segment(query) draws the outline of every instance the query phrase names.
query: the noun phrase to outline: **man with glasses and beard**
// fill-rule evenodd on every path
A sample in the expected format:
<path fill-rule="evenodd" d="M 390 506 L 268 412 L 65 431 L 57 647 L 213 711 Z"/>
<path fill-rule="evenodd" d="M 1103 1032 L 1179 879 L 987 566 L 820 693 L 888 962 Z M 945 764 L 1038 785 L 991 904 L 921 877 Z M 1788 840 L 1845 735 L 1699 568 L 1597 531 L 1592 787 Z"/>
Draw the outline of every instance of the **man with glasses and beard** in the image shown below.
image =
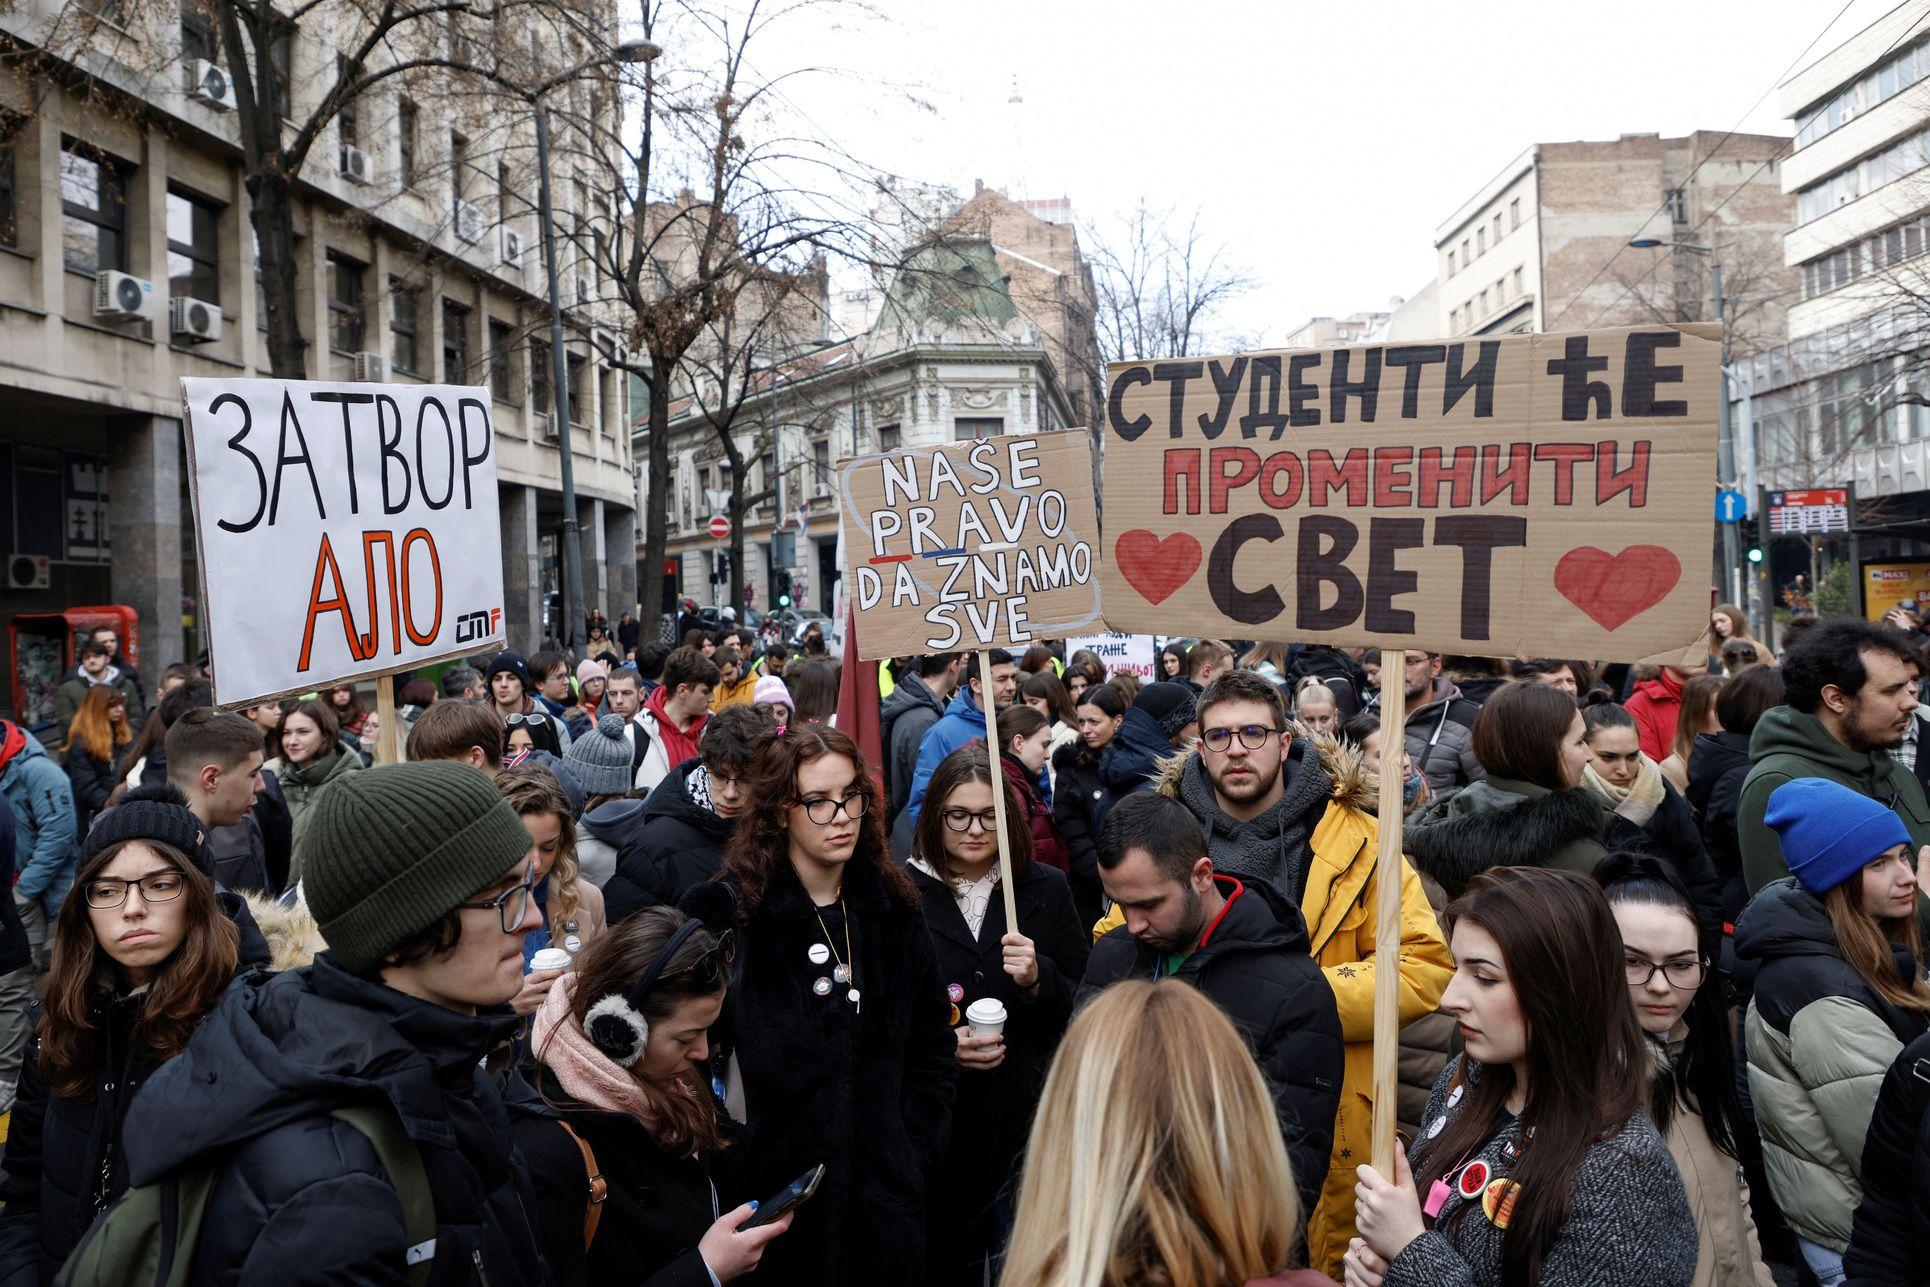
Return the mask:
<path fill-rule="evenodd" d="M 1163 760 L 1154 789 L 1186 807 L 1203 839 L 1215 875 L 1239 877 L 1249 891 L 1264 887 L 1301 915 L 1312 954 L 1334 996 L 1346 1049 L 1340 1114 L 1334 1125 L 1332 1154 L 1326 1166 L 1308 1173 L 1296 1158 L 1296 1175 L 1320 1188 L 1320 1200 L 1308 1223 L 1309 1265 L 1339 1280 L 1342 1256 L 1353 1233 L 1355 1168 L 1371 1149 L 1372 1051 L 1375 981 L 1378 833 L 1375 777 L 1363 768 L 1358 752 L 1292 739 L 1280 689 L 1255 672 L 1235 669 L 1209 683 L 1197 702 L 1198 746 Z M 1455 967 L 1418 876 L 1402 862 L 1399 1021 L 1408 1023 L 1434 1011 Z M 1118 907 L 1100 930 L 1122 922 Z M 1101 872 L 1112 897 L 1112 875 Z"/>
<path fill-rule="evenodd" d="M 1343 1069 L 1341 1026 L 1334 997 L 1310 956 L 1306 926 L 1290 902 L 1264 883 L 1216 872 L 1196 819 L 1177 801 L 1149 791 L 1121 800 L 1102 825 L 1097 848 L 1101 880 L 1123 922 L 1096 943 L 1085 970 L 1082 998 L 1121 980 L 1174 978 L 1196 987 L 1216 1002 L 1237 1025 L 1272 1087 L 1279 1122 L 1303 1203 L 1313 1203 L 1327 1169 Z"/>
<path fill-rule="evenodd" d="M 1741 791 L 1736 824 L 1743 877 L 1750 894 L 1789 874 L 1777 834 L 1763 819 L 1773 790 L 1794 778 L 1817 777 L 1835 781 L 1896 811 L 1909 833 L 1913 852 L 1930 842 L 1930 808 L 1923 785 L 1889 750 L 1901 741 L 1918 706 L 1916 655 L 1902 635 L 1885 625 L 1852 618 L 1829 620 L 1809 631 L 1783 658 L 1784 704 L 1764 712 L 1750 740 L 1751 767 Z M 1918 899 L 1919 920 L 1930 929 L 1930 900 Z"/>
<path fill-rule="evenodd" d="M 482 1281 L 497 1287 L 549 1283 L 530 1221 L 537 1204 L 524 1170 L 512 1162 L 512 1141 L 502 1100 L 479 1061 L 510 1036 L 518 1021 L 504 1009 L 523 985 L 523 936 L 542 924 L 528 859 L 531 834 L 488 777 L 464 763 L 429 761 L 382 767 L 345 777 L 320 796 L 301 844 L 303 892 L 328 947 L 308 967 L 240 980 L 201 1022 L 184 1052 L 151 1075 L 128 1114 L 123 1141 L 128 1182 L 144 1186 L 210 1162 L 217 1170 L 187 1276 L 194 1282 L 273 1281 L 283 1283 L 404 1282 L 408 1264 L 431 1260 L 431 1282 Z M 363 1129 L 332 1114 L 360 1106 L 391 1116 L 419 1158 L 433 1204 L 433 1238 L 405 1213 L 405 1196 Z"/>

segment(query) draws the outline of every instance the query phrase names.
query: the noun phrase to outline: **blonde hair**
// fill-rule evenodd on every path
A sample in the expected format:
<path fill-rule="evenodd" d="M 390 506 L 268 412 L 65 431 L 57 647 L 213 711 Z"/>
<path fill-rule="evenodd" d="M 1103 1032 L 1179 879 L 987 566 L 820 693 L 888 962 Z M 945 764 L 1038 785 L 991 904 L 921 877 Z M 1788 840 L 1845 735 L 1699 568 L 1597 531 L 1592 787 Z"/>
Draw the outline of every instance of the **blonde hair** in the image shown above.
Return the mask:
<path fill-rule="evenodd" d="M 554 774 L 547 767 L 524 765 L 503 772 L 497 779 L 499 793 L 518 815 L 553 814 L 559 822 L 558 855 L 547 877 L 546 920 L 552 934 L 560 944 L 564 928 L 576 921 L 581 901 L 578 885 L 579 867 L 575 852 L 576 836 L 575 820 L 570 801 Z"/>
<path fill-rule="evenodd" d="M 1269 1089 L 1233 1025 L 1212 1001 L 1185 983 L 1134 980 L 1110 986 L 1075 1017 L 1054 1060 L 1032 1128 L 1012 1238 L 1000 1287 L 1223 1287 L 1276 1273 L 1286 1265 L 1299 1227 L 1298 1202 Z"/>

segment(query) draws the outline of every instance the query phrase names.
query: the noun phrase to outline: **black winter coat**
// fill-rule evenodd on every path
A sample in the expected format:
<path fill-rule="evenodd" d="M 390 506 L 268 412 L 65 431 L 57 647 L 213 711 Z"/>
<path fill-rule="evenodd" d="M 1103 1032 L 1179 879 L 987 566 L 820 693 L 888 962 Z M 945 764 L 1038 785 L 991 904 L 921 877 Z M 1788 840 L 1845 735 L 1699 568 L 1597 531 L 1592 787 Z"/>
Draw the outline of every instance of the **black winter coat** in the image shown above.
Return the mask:
<path fill-rule="evenodd" d="M 135 1093 L 159 1065 L 150 1052 L 133 1050 L 130 1035 L 144 998 L 113 995 L 103 988 L 89 1002 L 90 1021 L 102 1037 L 102 1058 L 89 1103 L 54 1096 L 39 1074 L 39 1037 L 29 1042 L 1 1166 L 6 1174 L 0 1184 L 0 1287 L 34 1287 L 50 1283 L 100 1211 L 126 1190 L 128 1173 L 122 1146 L 123 1122 Z M 29 1021 L 37 1028 L 42 1008 L 37 1001 L 29 1010 Z"/>
<path fill-rule="evenodd" d="M 512 1077 L 506 1096 L 514 1137 L 537 1197 L 535 1211 L 542 1258 L 557 1284 L 634 1284 L 638 1287 L 710 1287 L 711 1279 L 696 1246 L 721 1212 L 703 1159 L 673 1156 L 634 1116 L 592 1109 L 573 1100 L 546 1069 L 536 1069 L 542 1091 L 520 1074 Z M 607 1188 L 596 1232 L 586 1254 L 583 1235 L 590 1190 L 586 1162 L 575 1141 L 560 1126 L 563 1120 L 589 1145 Z"/>
<path fill-rule="evenodd" d="M 1749 735 L 1725 731 L 1714 734 L 1696 735 L 1688 764 L 1688 801 L 1695 811 L 1703 841 L 1721 887 L 1720 897 L 1723 923 L 1733 926 L 1749 896 L 1742 873 L 1737 824 L 1741 790 L 1750 768 Z"/>
<path fill-rule="evenodd" d="M 28 940 L 12 897 L 0 897 L 0 975 L 28 965 L 32 957 Z M 0 809 L 0 891 L 11 892 L 15 881 L 16 823 L 11 808 Z"/>
<path fill-rule="evenodd" d="M 1930 1269 L 1925 1268 L 1924 1251 L 1930 1244 L 1930 1033 L 1907 1044 L 1884 1076 L 1862 1153 L 1863 1198 L 1856 1210 L 1853 1233 L 1845 1261 L 1850 1287 L 1919 1287 L 1930 1280 Z"/>
<path fill-rule="evenodd" d="M 945 702 L 932 692 L 921 676 L 907 672 L 884 700 L 880 710 L 880 743 L 884 753 L 883 764 L 888 796 L 887 824 L 894 822 L 909 801 L 920 746 L 924 735 L 944 714 Z"/>
<path fill-rule="evenodd" d="M 210 829 L 206 845 L 213 880 L 231 889 L 278 894 L 286 881 L 292 847 L 292 816 L 276 775 L 271 771 L 263 771 L 264 790 L 256 795 L 249 811 L 237 824 Z"/>
<path fill-rule="evenodd" d="M 644 803 L 641 828 L 618 849 L 616 871 L 604 887 L 607 923 L 613 925 L 636 909 L 659 904 L 675 905 L 686 891 L 717 876 L 723 851 L 733 824 L 697 804 L 687 792 L 688 777 L 702 760 L 693 758 L 678 765 L 652 789 Z"/>
<path fill-rule="evenodd" d="M 1141 709 L 1129 707 L 1115 736 L 1102 753 L 1099 765 L 1099 776 L 1107 795 L 1095 805 L 1091 828 L 1095 836 L 1113 804 L 1128 795 L 1151 789 L 1162 760 L 1173 753 L 1171 742 L 1151 716 Z"/>
<path fill-rule="evenodd" d="M 1017 871 L 1014 887 L 1019 929 L 1036 944 L 1039 972 L 1036 996 L 1018 987 L 1004 970 L 1001 941 L 1007 926 L 1002 890 L 995 892 L 976 940 L 950 891 L 942 882 L 918 868 L 911 869 L 932 934 L 939 970 L 948 988 L 958 987 L 958 1027 L 968 1006 L 989 996 L 1006 1006 L 1005 1060 L 993 1071 L 960 1070 L 949 1148 L 936 1176 L 928 1206 L 928 1260 L 931 1283 L 977 1284 L 982 1278 L 981 1258 L 997 1249 L 1000 1234 L 993 1202 L 1015 1178 L 1046 1073 L 1071 1016 L 1076 989 L 1084 976 L 1091 945 L 1090 922 L 1080 923 L 1064 875 L 1036 861 Z"/>
<path fill-rule="evenodd" d="M 815 910 L 788 863 L 778 865 L 758 909 L 741 917 L 737 970 L 714 1049 L 734 1056 L 744 1092 L 747 1137 L 740 1160 L 744 1189 L 761 1195 L 775 1192 L 821 1162 L 829 1168 L 819 1190 L 784 1237 L 771 1244 L 758 1271 L 758 1283 L 899 1287 L 923 1282 L 925 1214 L 929 1181 L 944 1155 L 958 1076 L 945 987 L 921 908 L 891 892 L 875 867 L 856 859 L 847 867 L 843 894 L 862 1005 L 851 1004 L 842 985 L 819 997 L 812 984 L 833 969 L 811 963 L 807 949 L 826 940 L 820 917 L 842 956 L 846 945 L 837 907 Z"/>
<path fill-rule="evenodd" d="M 92 820 L 105 806 L 119 778 L 115 770 L 122 747 L 117 748 L 114 759 L 103 761 L 90 754 L 83 744 L 75 743 L 68 751 L 64 764 L 72 789 L 76 815 L 76 836 L 84 837 Z"/>
<path fill-rule="evenodd" d="M 1218 875 L 1215 880 L 1229 899 L 1219 919 L 1172 977 L 1192 984 L 1219 1005 L 1244 1036 L 1270 1086 L 1304 1210 L 1312 1210 L 1328 1170 L 1343 1072 L 1344 1047 L 1334 994 L 1310 954 L 1310 939 L 1299 911 L 1272 887 Z M 1157 978 L 1166 954 L 1144 945 L 1123 925 L 1106 934 L 1093 948 L 1080 996 L 1084 998 L 1124 978 Z"/>
<path fill-rule="evenodd" d="M 1647 822 L 1640 826 L 1611 812 L 1604 842 L 1608 849 L 1644 850 L 1669 863 L 1685 883 L 1697 909 L 1698 917 L 1711 932 L 1719 931 L 1724 922 L 1721 885 L 1707 852 L 1688 800 L 1664 778 L 1664 800 Z"/>
<path fill-rule="evenodd" d="M 1099 776 L 1100 757 L 1081 740 L 1063 746 L 1054 757 L 1055 785 L 1052 806 L 1053 818 L 1068 852 L 1068 876 L 1074 905 L 1082 924 L 1089 928 L 1103 916 L 1104 894 L 1098 863 L 1097 843 L 1098 827 L 1096 819 L 1107 794 Z"/>
<path fill-rule="evenodd" d="M 515 1287 L 552 1281 L 538 1256 L 533 1194 L 512 1153 L 508 1114 L 479 1061 L 514 1032 L 515 1019 L 462 1015 L 347 973 L 325 952 L 302 970 L 241 980 L 200 1025 L 185 1052 L 152 1075 L 128 1116 L 125 1135 L 129 1183 L 146 1184 L 201 1158 L 220 1158 L 223 1170 L 211 1193 L 191 1275 L 195 1282 L 403 1286 L 408 1239 L 401 1206 L 366 1135 L 327 1114 L 351 1102 L 389 1105 L 421 1152 L 438 1216 L 430 1283 Z"/>

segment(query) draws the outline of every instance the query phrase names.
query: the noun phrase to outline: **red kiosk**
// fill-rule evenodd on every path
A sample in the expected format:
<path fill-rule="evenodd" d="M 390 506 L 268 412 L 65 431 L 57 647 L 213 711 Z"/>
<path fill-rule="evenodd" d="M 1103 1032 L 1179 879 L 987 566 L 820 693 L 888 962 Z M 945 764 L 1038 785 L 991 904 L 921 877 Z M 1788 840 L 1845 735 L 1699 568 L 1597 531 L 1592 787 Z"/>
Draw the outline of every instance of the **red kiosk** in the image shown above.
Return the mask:
<path fill-rule="evenodd" d="M 122 605 L 73 606 L 59 613 L 16 615 L 7 625 L 12 660 L 10 699 L 22 727 L 39 735 L 50 731 L 54 718 L 56 693 L 64 675 L 77 664 L 78 646 L 95 628 L 111 627 L 119 634 L 121 654 L 130 662 L 139 666 L 139 628 L 136 610 Z"/>

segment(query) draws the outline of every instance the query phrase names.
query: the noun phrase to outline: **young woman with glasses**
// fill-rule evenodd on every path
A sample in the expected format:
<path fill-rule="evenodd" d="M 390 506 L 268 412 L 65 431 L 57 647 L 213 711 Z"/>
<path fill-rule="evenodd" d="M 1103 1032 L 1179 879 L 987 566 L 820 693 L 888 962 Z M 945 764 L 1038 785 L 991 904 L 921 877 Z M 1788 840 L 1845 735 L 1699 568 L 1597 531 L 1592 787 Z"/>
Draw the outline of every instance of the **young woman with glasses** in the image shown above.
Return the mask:
<path fill-rule="evenodd" d="M 949 1145 L 928 1205 L 928 1286 L 975 1287 L 1003 1246 L 1011 1220 L 1010 1182 L 1015 1179 L 1029 1124 L 1055 1050 L 1070 1020 L 1074 997 L 1090 951 L 1090 922 L 1079 921 L 1064 874 L 1035 860 L 1033 839 L 1022 822 L 1021 792 L 1010 778 L 1003 785 L 1018 924 L 1008 928 L 1001 884 L 991 769 L 984 743 L 972 743 L 953 752 L 934 771 L 914 835 L 910 865 L 946 984 L 960 1076 Z M 965 1012 L 988 997 L 1001 1005 L 1007 1017 L 1001 1034 L 972 1036 Z M 1002 734 L 1009 714 L 1023 708 L 1011 707 L 997 716 Z"/>
<path fill-rule="evenodd" d="M 750 768 L 748 797 L 724 857 L 719 880 L 734 897 L 741 941 L 737 976 L 715 1038 L 727 1105 L 748 1130 L 742 1165 L 751 1193 L 772 1194 L 821 1163 L 828 1168 L 816 1196 L 799 1211 L 793 1232 L 770 1247 L 758 1276 L 759 1283 L 915 1283 L 923 1280 L 926 1195 L 947 1134 L 958 1073 L 949 1002 L 917 894 L 906 869 L 889 855 L 873 771 L 847 734 L 822 725 L 797 724 L 764 746 Z"/>
<path fill-rule="evenodd" d="M 512 1130 L 534 1182 L 541 1252 L 556 1282 L 633 1283 L 648 1287 L 687 1287 L 735 1280 L 757 1268 L 767 1244 L 788 1230 L 792 1215 L 740 1233 L 755 1211 L 750 1200 L 725 1212 L 712 1179 L 713 1163 L 725 1147 L 712 1096 L 698 1070 L 708 1055 L 707 1031 L 722 1011 L 735 952 L 734 931 L 717 934 L 673 908 L 655 907 L 637 912 L 587 949 L 575 969 L 551 990 L 536 1018 L 531 1060 L 509 1087 Z"/>
<path fill-rule="evenodd" d="M 541 750 L 560 758 L 562 751 L 559 733 L 560 721 L 556 717 L 540 711 L 512 714 L 505 719 L 506 729 L 504 764 L 507 768 L 519 765 L 535 750 Z"/>
<path fill-rule="evenodd" d="M 1754 1129 L 1742 1116 L 1737 1095 L 1734 1050 L 1722 985 L 1712 962 L 1718 932 L 1705 926 L 1688 888 L 1671 864 L 1654 856 L 1619 851 L 1605 859 L 1595 870 L 1620 930 L 1626 979 L 1637 1020 L 1650 1041 L 1655 1061 L 1650 1080 L 1649 1114 L 1663 1135 L 1686 1188 L 1700 1243 L 1694 1287 L 1772 1287 L 1773 1280 L 1763 1262 L 1740 1166 L 1754 1139 Z"/>
<path fill-rule="evenodd" d="M 224 993 L 237 971 L 238 931 L 220 910 L 199 856 L 204 829 L 172 786 L 136 787 L 101 817 L 82 842 L 77 877 L 59 912 L 52 961 L 33 1009 L 36 1036 L 25 1060 L 3 1159 L 4 1182 L 0 1184 L 0 1263 L 8 1266 L 7 1281 L 49 1283 L 98 1213 L 129 1186 L 121 1133 L 130 1102 L 153 1071 L 183 1050 L 196 1027 Z"/>

